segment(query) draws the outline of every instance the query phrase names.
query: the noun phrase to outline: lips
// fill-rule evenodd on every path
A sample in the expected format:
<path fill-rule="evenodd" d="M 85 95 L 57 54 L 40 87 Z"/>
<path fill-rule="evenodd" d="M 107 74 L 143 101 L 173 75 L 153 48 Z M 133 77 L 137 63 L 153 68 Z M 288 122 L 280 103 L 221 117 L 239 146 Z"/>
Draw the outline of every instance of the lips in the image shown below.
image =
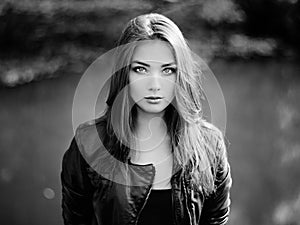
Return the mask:
<path fill-rule="evenodd" d="M 154 100 L 158 99 L 162 99 L 162 97 L 160 96 L 146 96 L 145 99 L 150 99 Z"/>

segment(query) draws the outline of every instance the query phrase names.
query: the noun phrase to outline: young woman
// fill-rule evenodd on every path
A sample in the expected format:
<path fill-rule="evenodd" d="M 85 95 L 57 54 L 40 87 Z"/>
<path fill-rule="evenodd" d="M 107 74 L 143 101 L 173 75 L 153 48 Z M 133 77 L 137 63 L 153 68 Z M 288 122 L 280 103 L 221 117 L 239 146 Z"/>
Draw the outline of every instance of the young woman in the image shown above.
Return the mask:
<path fill-rule="evenodd" d="M 171 20 L 162 15 L 153 13 L 139 16 L 131 20 L 125 28 L 119 40 L 116 52 L 115 69 L 110 82 L 110 90 L 106 101 L 107 107 L 103 116 L 79 126 L 69 148 L 63 158 L 61 178 L 62 182 L 62 203 L 64 224 L 123 225 L 128 224 L 149 225 L 226 224 L 229 216 L 231 179 L 230 169 L 222 133 L 215 127 L 202 119 L 201 96 L 201 67 L 196 63 L 180 30 Z"/>

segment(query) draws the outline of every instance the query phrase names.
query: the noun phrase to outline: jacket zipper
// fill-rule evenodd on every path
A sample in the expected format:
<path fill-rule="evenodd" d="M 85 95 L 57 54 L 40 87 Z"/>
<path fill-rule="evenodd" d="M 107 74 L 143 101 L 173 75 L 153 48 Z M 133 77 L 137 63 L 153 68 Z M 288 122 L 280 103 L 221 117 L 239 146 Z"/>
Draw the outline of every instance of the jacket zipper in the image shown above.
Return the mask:
<path fill-rule="evenodd" d="M 138 221 L 139 218 L 141 213 L 145 206 L 150 195 L 150 194 L 152 187 L 151 185 L 150 188 L 147 194 L 146 198 L 142 207 L 140 211 L 137 216 L 136 220 L 135 225 L 137 225 Z"/>

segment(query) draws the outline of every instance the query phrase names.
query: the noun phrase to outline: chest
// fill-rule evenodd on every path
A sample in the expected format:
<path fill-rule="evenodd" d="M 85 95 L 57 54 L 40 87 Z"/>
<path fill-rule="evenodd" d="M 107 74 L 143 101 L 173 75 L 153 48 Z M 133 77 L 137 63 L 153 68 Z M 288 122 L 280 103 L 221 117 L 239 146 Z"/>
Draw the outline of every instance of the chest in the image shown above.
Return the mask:
<path fill-rule="evenodd" d="M 153 183 L 152 188 L 155 189 L 167 189 L 171 188 L 170 180 L 172 175 L 173 163 L 173 157 L 171 145 L 168 141 L 164 141 L 160 143 L 153 141 L 148 142 L 140 143 L 139 144 L 131 156 L 131 161 L 135 164 L 142 165 L 149 164 L 153 164 L 155 168 L 155 174 Z"/>
<path fill-rule="evenodd" d="M 120 224 L 136 224 L 138 218 L 144 210 L 147 205 L 155 209 L 160 208 L 161 212 L 168 213 L 164 210 L 168 208 L 164 205 L 163 209 L 161 208 L 163 204 L 154 205 L 157 203 L 151 203 L 151 194 L 155 193 L 155 188 L 150 188 L 150 179 L 147 179 L 147 184 L 140 186 L 128 186 L 116 183 L 111 183 L 106 190 L 103 182 L 98 188 L 93 196 L 94 205 L 96 214 L 99 215 L 99 220 L 104 220 L 98 223 L 101 224 L 111 224 L 115 225 Z M 173 176 L 172 183 L 172 189 L 163 191 L 171 191 L 170 194 L 171 200 L 165 201 L 163 203 L 171 203 L 171 207 L 173 218 L 176 222 L 176 224 L 198 224 L 199 219 L 201 214 L 202 202 L 198 195 L 195 195 L 191 192 L 185 192 L 191 188 L 182 186 L 187 182 L 183 182 L 183 177 L 176 174 Z M 158 197 L 161 201 L 163 197 L 159 196 Z M 159 193 L 162 190 L 158 190 Z M 188 202 L 188 204 L 184 203 Z"/>

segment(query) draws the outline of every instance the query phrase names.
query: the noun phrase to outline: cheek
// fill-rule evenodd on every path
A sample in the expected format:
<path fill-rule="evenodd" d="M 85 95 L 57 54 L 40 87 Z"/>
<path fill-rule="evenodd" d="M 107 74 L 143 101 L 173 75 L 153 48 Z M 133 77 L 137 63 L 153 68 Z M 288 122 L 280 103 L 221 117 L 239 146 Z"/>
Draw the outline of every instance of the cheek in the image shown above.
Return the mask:
<path fill-rule="evenodd" d="M 167 80 L 164 84 L 165 90 L 167 92 L 170 94 L 174 94 L 176 83 L 176 81 L 174 77 L 173 79 L 171 79 Z"/>
<path fill-rule="evenodd" d="M 140 99 L 143 94 L 143 86 L 141 82 L 137 81 L 130 83 L 129 88 L 129 93 L 131 97 L 135 100 L 138 100 L 139 97 Z"/>
<path fill-rule="evenodd" d="M 134 96 L 137 94 L 134 94 L 138 91 L 135 89 L 137 89 L 135 80 L 132 76 L 132 75 L 129 74 L 129 85 L 128 83 L 129 90 L 129 94 L 134 100 Z"/>

